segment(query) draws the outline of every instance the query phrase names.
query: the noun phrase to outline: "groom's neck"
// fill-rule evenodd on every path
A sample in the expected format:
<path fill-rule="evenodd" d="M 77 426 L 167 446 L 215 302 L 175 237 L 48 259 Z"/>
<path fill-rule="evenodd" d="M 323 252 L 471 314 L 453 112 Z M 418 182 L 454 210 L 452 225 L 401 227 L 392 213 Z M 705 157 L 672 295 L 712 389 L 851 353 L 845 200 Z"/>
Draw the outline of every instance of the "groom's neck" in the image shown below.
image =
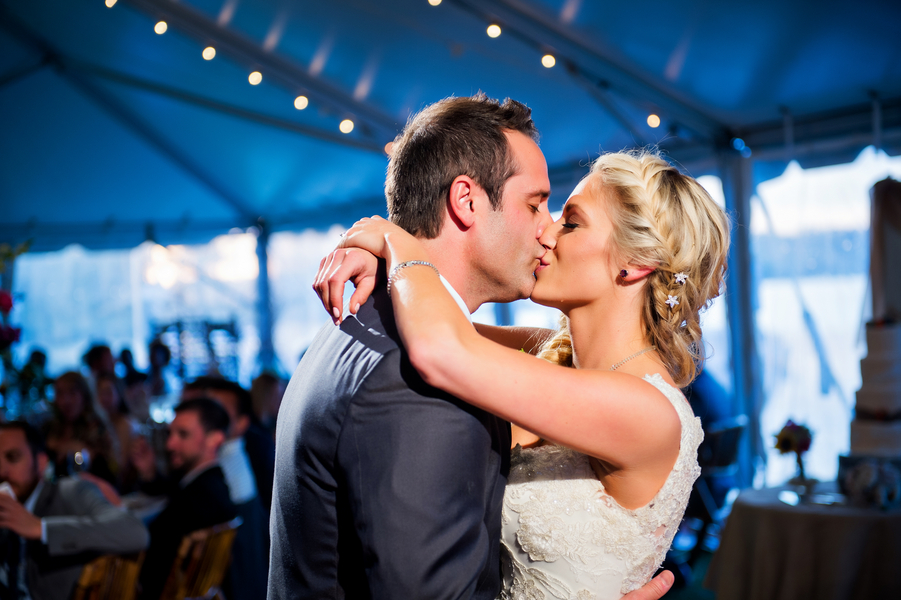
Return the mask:
<path fill-rule="evenodd" d="M 477 297 L 471 287 L 472 278 L 471 273 L 472 267 L 465 246 L 447 236 L 440 236 L 433 239 L 419 239 L 429 256 L 429 261 L 436 266 L 441 274 L 461 297 L 471 313 L 475 311 L 484 301 Z"/>

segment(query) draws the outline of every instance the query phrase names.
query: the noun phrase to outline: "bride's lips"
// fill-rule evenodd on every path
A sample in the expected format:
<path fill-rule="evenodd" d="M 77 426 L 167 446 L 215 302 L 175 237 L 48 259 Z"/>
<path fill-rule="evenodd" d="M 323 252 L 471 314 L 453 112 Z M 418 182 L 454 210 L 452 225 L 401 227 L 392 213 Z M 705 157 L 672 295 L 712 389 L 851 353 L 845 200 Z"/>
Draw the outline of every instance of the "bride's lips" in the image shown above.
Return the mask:
<path fill-rule="evenodd" d="M 539 259 L 539 264 L 535 270 L 535 274 L 538 275 L 536 274 L 551 264 L 543 259 Z"/>

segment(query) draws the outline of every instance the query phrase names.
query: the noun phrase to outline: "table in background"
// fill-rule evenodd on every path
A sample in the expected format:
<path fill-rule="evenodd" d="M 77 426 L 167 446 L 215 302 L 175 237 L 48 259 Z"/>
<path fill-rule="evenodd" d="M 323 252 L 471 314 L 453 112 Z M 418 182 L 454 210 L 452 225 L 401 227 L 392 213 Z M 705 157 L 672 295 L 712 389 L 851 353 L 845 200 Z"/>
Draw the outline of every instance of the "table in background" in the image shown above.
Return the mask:
<path fill-rule="evenodd" d="M 799 504 L 793 507 L 779 500 L 779 492 L 795 488 L 784 487 L 743 491 L 735 502 L 722 534 L 721 544 L 710 564 L 704 586 L 715 591 L 717 600 L 832 600 L 901 598 L 901 510 L 886 511 L 842 505 Z M 819 484 L 813 493 L 835 491 L 835 483 Z"/>

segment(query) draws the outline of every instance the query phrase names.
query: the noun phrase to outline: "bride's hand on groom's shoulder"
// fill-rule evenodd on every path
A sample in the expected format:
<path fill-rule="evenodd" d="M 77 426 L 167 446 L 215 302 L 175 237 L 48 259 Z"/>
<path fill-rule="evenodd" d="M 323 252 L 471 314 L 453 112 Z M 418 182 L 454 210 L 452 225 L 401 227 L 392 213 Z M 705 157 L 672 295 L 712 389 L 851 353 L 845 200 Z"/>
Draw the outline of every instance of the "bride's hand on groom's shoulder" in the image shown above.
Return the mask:
<path fill-rule="evenodd" d="M 336 325 L 340 324 L 343 311 L 343 299 L 345 284 L 349 281 L 354 284 L 355 290 L 349 301 L 349 310 L 353 315 L 373 292 L 377 280 L 378 258 L 368 251 L 357 248 L 338 248 L 322 259 L 313 286 L 323 305 Z"/>

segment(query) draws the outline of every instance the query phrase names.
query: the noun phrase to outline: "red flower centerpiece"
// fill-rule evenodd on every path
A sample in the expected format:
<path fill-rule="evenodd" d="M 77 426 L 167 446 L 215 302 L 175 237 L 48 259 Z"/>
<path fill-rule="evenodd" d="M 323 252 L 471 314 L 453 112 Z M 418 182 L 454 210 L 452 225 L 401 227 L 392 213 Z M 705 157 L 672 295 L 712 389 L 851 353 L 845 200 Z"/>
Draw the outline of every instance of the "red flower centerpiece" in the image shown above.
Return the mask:
<path fill-rule="evenodd" d="M 775 435 L 775 448 L 779 450 L 780 454 L 795 452 L 798 469 L 798 475 L 790 481 L 793 483 L 805 484 L 814 481 L 808 479 L 805 474 L 802 454 L 809 450 L 812 442 L 812 434 L 809 428 L 804 425 L 794 423 L 792 420 L 788 420 L 779 433 Z"/>

